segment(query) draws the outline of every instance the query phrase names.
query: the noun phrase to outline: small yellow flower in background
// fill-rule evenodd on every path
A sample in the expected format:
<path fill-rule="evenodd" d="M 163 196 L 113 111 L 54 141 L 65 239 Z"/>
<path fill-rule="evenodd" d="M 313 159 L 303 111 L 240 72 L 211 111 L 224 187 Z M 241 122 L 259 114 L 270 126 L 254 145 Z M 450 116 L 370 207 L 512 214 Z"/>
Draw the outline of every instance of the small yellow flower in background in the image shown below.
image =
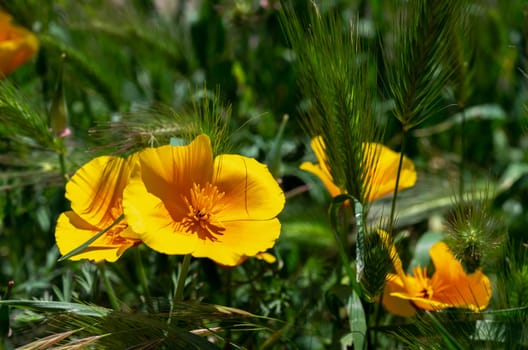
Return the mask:
<path fill-rule="evenodd" d="M 27 29 L 13 25 L 11 16 L 5 13 L 0 11 L 0 75 L 7 75 L 28 60 L 38 51 L 39 45 L 37 37 Z"/>
<path fill-rule="evenodd" d="M 253 257 L 257 259 L 265 262 L 269 264 L 273 264 L 277 261 L 276 257 L 270 253 L 266 252 L 260 252 L 253 256 Z M 233 266 L 237 266 L 241 264 L 249 258 L 249 257 L 244 255 L 239 258 L 239 261 Z"/>
<path fill-rule="evenodd" d="M 395 187 L 400 154 L 395 152 L 383 145 L 376 143 L 367 143 L 363 145 L 367 148 L 365 154 L 372 154 L 377 156 L 378 160 L 373 169 L 368 169 L 367 184 L 369 191 L 368 201 L 372 201 L 385 195 L 392 193 Z M 306 162 L 302 163 L 300 167 L 301 169 L 312 173 L 320 178 L 332 197 L 345 193 L 345 190 L 338 187 L 334 182 L 327 161 L 325 150 L 325 146 L 321 137 L 317 136 L 311 140 L 311 146 L 318 160 L 317 164 Z M 404 155 L 398 188 L 400 190 L 414 186 L 416 179 L 416 173 L 413 162 Z M 368 164 L 372 163 L 367 161 Z"/>
<path fill-rule="evenodd" d="M 401 261 L 393 244 L 389 248 L 397 274 L 388 274 L 382 302 L 385 308 L 390 312 L 405 317 L 412 316 L 416 313 L 416 309 L 429 310 L 437 310 L 449 308 L 460 308 L 469 309 L 476 312 L 484 310 L 488 305 L 492 293 L 488 277 L 479 269 L 469 275 L 465 272 L 461 263 L 454 257 L 449 248 L 444 242 L 437 242 L 430 248 L 430 255 L 435 268 L 434 273 L 429 277 L 426 269 L 419 266 L 415 267 L 412 275 L 407 275 L 403 270 Z M 386 245 L 388 241 L 386 232 L 380 230 L 379 233 Z"/>
<path fill-rule="evenodd" d="M 71 202 L 71 211 L 64 212 L 59 216 L 55 232 L 56 242 L 61 254 L 67 254 L 80 246 L 100 232 L 112 225 L 123 213 L 122 204 L 123 191 L 129 179 L 131 170 L 131 160 L 126 160 L 118 157 L 105 156 L 95 158 L 79 169 L 72 177 L 66 186 L 66 196 Z M 105 260 L 111 262 L 116 261 L 126 249 L 140 243 L 128 226 L 125 220 L 122 220 L 86 248 L 83 252 L 70 258 L 72 260 L 89 259 L 95 261 Z"/>
<path fill-rule="evenodd" d="M 207 257 L 222 265 L 235 266 L 241 262 L 241 258 L 255 256 L 273 246 L 280 233 L 280 222 L 276 217 L 284 207 L 285 199 L 283 192 L 265 165 L 253 159 L 237 155 L 220 155 L 213 159 L 211 144 L 208 135 L 199 135 L 187 146 L 164 146 L 142 150 L 138 155 L 139 165 L 124 192 L 124 211 L 130 225 L 144 243 L 155 251 L 167 254 L 191 254 L 195 257 Z"/>

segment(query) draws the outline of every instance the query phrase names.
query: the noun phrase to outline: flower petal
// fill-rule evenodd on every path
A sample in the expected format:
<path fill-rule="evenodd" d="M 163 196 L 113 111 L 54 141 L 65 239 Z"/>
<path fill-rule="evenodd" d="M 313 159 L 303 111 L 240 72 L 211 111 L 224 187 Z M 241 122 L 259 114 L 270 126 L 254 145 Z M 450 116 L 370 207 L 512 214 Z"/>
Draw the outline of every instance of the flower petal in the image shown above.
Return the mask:
<path fill-rule="evenodd" d="M 216 172 L 212 182 L 217 187 L 220 192 L 224 192 L 224 196 L 219 200 L 219 204 L 223 207 L 222 212 L 218 214 L 217 219 L 222 222 L 226 221 L 246 219 L 261 220 L 266 220 L 274 218 L 283 209 L 285 202 L 284 193 L 265 165 L 260 163 L 253 159 L 237 155 L 221 155 L 215 158 L 215 168 Z"/>
<path fill-rule="evenodd" d="M 222 265 L 229 266 L 236 266 L 240 262 L 242 257 L 250 257 L 255 256 L 273 246 L 280 233 L 280 222 L 276 219 L 262 221 L 233 221 L 225 224 L 225 234 L 217 237 L 218 241 L 204 240 L 200 240 L 195 250 L 192 255 L 196 257 L 207 257 Z"/>
<path fill-rule="evenodd" d="M 122 158 L 109 156 L 101 156 L 93 159 L 81 167 L 72 177 L 66 186 L 66 196 L 71 202 L 71 209 L 90 224 L 97 227 L 105 227 L 111 224 L 122 212 L 121 206 L 122 194 L 124 188 L 128 180 L 130 172 L 130 167 L 129 162 Z"/>
<path fill-rule="evenodd" d="M 329 168 L 327 162 L 327 157 L 325 151 L 325 146 L 323 140 L 321 136 L 317 136 L 311 139 L 311 147 L 316 157 L 318 164 L 308 163 L 310 162 L 305 162 L 301 164 L 300 169 L 310 172 L 318 177 L 323 183 L 332 197 L 334 197 L 345 192 L 338 187 L 334 182 Z"/>
<path fill-rule="evenodd" d="M 373 167 L 369 175 L 369 184 L 370 188 L 369 195 L 369 201 L 376 199 L 393 192 L 395 188 L 400 156 L 400 154 L 381 144 L 373 143 L 369 143 L 365 145 L 368 149 L 367 154 L 372 154 L 378 158 L 377 162 Z M 414 186 L 417 177 L 413 162 L 404 155 L 398 186 L 398 190 L 400 190 Z M 367 160 L 367 165 L 371 162 Z"/>
<path fill-rule="evenodd" d="M 194 250 L 197 243 L 197 236 L 192 233 L 182 231 L 179 221 L 174 219 L 160 198 L 155 196 L 147 191 L 144 183 L 138 178 L 132 178 L 125 189 L 124 194 L 123 204 L 125 216 L 128 223 L 132 229 L 145 244 L 157 252 L 168 254 L 186 254 L 190 253 Z"/>
<path fill-rule="evenodd" d="M 459 307 L 468 308 L 477 311 L 481 311 L 487 307 L 492 294 L 489 279 L 480 269 L 471 274 L 466 274 L 460 262 L 454 257 L 449 248 L 444 242 L 438 242 L 431 247 L 430 254 L 436 270 L 431 279 L 435 292 L 434 299 L 444 304 L 448 304 L 452 307 Z"/>
<path fill-rule="evenodd" d="M 63 213 L 59 216 L 55 232 L 56 242 L 60 252 L 64 255 L 76 249 L 102 230 L 89 224 L 71 210 Z M 120 240 L 121 244 L 115 244 L 109 243 L 108 239 L 103 235 L 89 246 L 81 253 L 70 258 L 70 260 L 76 260 L 87 259 L 95 261 L 100 261 L 105 260 L 111 262 L 116 261 L 126 249 L 138 243 L 138 241 L 126 239 Z"/>
<path fill-rule="evenodd" d="M 407 317 L 414 316 L 416 312 L 414 308 L 411 303 L 400 296 L 401 294 L 406 295 L 406 291 L 403 280 L 400 276 L 393 274 L 389 274 L 387 277 L 383 295 L 382 299 L 382 303 L 386 310 L 390 312 L 403 317 Z"/>
<path fill-rule="evenodd" d="M 22 27 L 16 26 L 11 23 L 11 16 L 1 12 L 0 25 L 0 73 L 7 74 L 14 70 L 33 56 L 38 51 L 39 45 L 37 37 L 31 32 Z"/>
<path fill-rule="evenodd" d="M 333 183 L 333 179 L 329 175 L 327 171 L 323 170 L 319 164 L 315 164 L 307 162 L 303 162 L 300 167 L 300 169 L 310 172 L 315 175 L 321 180 L 328 191 L 331 197 L 335 197 L 345 192 L 340 190 L 340 188 Z"/>
<path fill-rule="evenodd" d="M 213 169 L 213 159 L 211 145 L 208 136 L 203 134 L 196 137 L 189 145 L 183 146 L 175 146 L 167 145 L 156 148 L 150 148 L 142 150 L 139 154 L 139 159 L 141 166 L 141 177 L 148 191 L 166 202 L 180 201 L 182 196 L 187 195 L 193 183 L 204 184 L 210 180 Z"/>

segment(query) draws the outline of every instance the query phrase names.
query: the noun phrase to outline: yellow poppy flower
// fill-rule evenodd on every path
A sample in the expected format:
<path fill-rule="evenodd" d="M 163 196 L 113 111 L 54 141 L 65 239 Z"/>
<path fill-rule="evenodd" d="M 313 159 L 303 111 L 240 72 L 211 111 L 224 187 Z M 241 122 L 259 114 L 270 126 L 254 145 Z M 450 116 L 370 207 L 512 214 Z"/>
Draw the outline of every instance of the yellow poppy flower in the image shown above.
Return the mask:
<path fill-rule="evenodd" d="M 11 16 L 0 11 L 0 75 L 7 75 L 29 59 L 38 51 L 39 43 L 36 36 L 32 33 L 24 28 L 13 25 Z"/>
<path fill-rule="evenodd" d="M 413 269 L 413 275 L 408 275 L 404 273 L 400 259 L 393 245 L 389 248 L 393 258 L 396 274 L 388 274 L 382 302 L 387 310 L 395 314 L 406 317 L 415 315 L 416 309 L 429 310 L 437 310 L 449 308 L 460 308 L 469 309 L 476 312 L 484 310 L 488 306 L 492 291 L 488 277 L 479 269 L 469 275 L 465 272 L 462 265 L 453 255 L 444 242 L 437 242 L 430 248 L 430 255 L 436 271 L 429 277 L 426 269 L 419 266 Z"/>
<path fill-rule="evenodd" d="M 167 254 L 191 254 L 195 257 L 207 257 L 222 265 L 235 267 L 243 256 L 251 257 L 273 246 L 280 233 L 280 223 L 276 217 L 283 208 L 285 201 L 284 194 L 266 166 L 253 159 L 237 155 L 220 155 L 213 159 L 210 141 L 207 135 L 199 135 L 187 146 L 164 146 L 142 150 L 138 155 L 139 165 L 124 193 L 124 209 L 128 222 L 144 243 L 156 251 Z"/>
<path fill-rule="evenodd" d="M 66 254 L 77 248 L 97 234 L 110 226 L 123 214 L 122 205 L 122 199 L 123 191 L 129 179 L 131 168 L 130 161 L 118 157 L 104 156 L 93 159 L 78 170 L 66 185 L 66 196 L 71 202 L 71 211 L 64 212 L 59 216 L 55 232 L 56 242 L 61 254 Z M 95 261 L 105 260 L 112 262 L 117 260 L 127 248 L 140 243 L 128 226 L 125 220 L 122 220 L 86 248 L 83 252 L 70 258 L 72 260 L 89 259 Z"/>
<path fill-rule="evenodd" d="M 400 154 L 391 150 L 382 144 L 374 143 L 367 143 L 363 146 L 367 148 L 365 152 L 368 155 L 376 155 L 378 159 L 373 168 L 367 170 L 367 176 L 368 200 L 369 202 L 393 192 L 395 187 Z M 346 191 L 338 187 L 334 182 L 328 166 L 325 150 L 325 146 L 321 137 L 317 136 L 311 140 L 311 146 L 318 160 L 317 164 L 306 162 L 302 163 L 300 167 L 301 169 L 312 173 L 320 178 L 332 197 L 345 193 Z M 408 158 L 404 156 L 402 166 L 398 188 L 400 190 L 414 186 L 416 179 L 416 173 L 413 162 Z M 373 163 L 368 161 L 367 164 Z"/>

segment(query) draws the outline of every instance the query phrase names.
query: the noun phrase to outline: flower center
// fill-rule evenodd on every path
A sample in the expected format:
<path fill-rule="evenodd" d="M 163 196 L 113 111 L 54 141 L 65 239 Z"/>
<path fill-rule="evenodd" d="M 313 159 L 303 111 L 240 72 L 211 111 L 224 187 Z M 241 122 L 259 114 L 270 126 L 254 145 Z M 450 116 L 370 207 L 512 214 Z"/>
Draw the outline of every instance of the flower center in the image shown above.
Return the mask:
<path fill-rule="evenodd" d="M 104 234 L 105 240 L 107 244 L 114 245 L 118 245 L 123 244 L 126 240 L 125 238 L 121 237 L 120 233 L 126 229 L 127 229 L 128 225 L 128 224 L 124 223 L 121 223 L 117 224 L 109 230 Z"/>
<path fill-rule="evenodd" d="M 413 271 L 414 276 L 416 279 L 418 285 L 417 292 L 417 297 L 428 299 L 431 299 L 433 295 L 433 289 L 430 283 L 430 279 L 427 275 L 427 269 L 425 268 L 422 269 L 419 265 Z"/>
<path fill-rule="evenodd" d="M 197 234 L 200 239 L 208 239 L 214 242 L 218 240 L 216 235 L 222 235 L 225 228 L 215 217 L 221 211 L 223 206 L 218 203 L 220 199 L 224 196 L 224 193 L 219 191 L 217 187 L 209 183 L 203 187 L 199 184 L 194 183 L 191 189 L 189 196 L 183 198 L 188 209 L 187 215 L 182 219 L 182 224 L 185 228 L 186 232 L 192 232 Z"/>

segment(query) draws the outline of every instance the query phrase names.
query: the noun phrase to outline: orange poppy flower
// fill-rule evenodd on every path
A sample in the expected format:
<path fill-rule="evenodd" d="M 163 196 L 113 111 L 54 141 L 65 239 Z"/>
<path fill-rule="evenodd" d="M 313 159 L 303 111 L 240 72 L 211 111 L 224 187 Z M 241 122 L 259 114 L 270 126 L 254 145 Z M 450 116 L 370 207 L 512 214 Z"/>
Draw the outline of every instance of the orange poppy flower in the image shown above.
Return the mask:
<path fill-rule="evenodd" d="M 64 212 L 59 216 L 55 232 L 56 242 L 61 254 L 67 254 L 80 246 L 100 232 L 114 224 L 123 213 L 122 206 L 122 200 L 123 190 L 128 182 L 131 170 L 130 161 L 118 157 L 104 156 L 93 159 L 78 170 L 66 185 L 66 196 L 71 202 L 71 211 Z M 126 249 L 141 242 L 130 229 L 126 221 L 121 220 L 79 254 L 69 258 L 73 260 L 88 259 L 95 261 L 104 260 L 112 262 L 117 260 Z"/>
<path fill-rule="evenodd" d="M 444 242 L 436 242 L 430 250 L 430 255 L 435 268 L 434 273 L 429 277 L 426 269 L 419 266 L 413 269 L 413 275 L 408 275 L 404 273 L 400 259 L 393 245 L 390 249 L 396 273 L 387 276 L 382 303 L 388 311 L 401 316 L 414 316 L 416 309 L 429 310 L 437 310 L 449 308 L 460 308 L 469 309 L 476 312 L 484 310 L 488 305 L 492 293 L 488 277 L 479 269 L 469 275 L 465 272 L 461 263 L 453 255 Z"/>
<path fill-rule="evenodd" d="M 209 137 L 205 135 L 199 135 L 187 146 L 164 146 L 142 150 L 138 155 L 139 165 L 124 193 L 124 211 L 130 225 L 144 243 L 158 252 L 169 254 L 191 254 L 195 257 L 207 257 L 222 265 L 235 266 L 245 257 L 255 256 L 273 246 L 280 233 L 280 223 L 276 217 L 283 208 L 285 201 L 284 194 L 266 166 L 253 159 L 237 155 L 220 155 L 213 159 L 213 155 Z"/>
<path fill-rule="evenodd" d="M 372 169 L 368 169 L 367 184 L 369 190 L 368 197 L 369 202 L 393 192 L 395 187 L 400 154 L 391 150 L 382 144 L 374 143 L 365 143 L 366 153 L 379 157 Z M 328 165 L 325 150 L 325 146 L 321 137 L 317 136 L 311 140 L 311 146 L 318 160 L 317 164 L 306 162 L 302 163 L 300 167 L 301 169 L 312 173 L 320 178 L 332 197 L 346 193 L 346 191 L 335 184 Z M 404 156 L 402 166 L 398 188 L 400 190 L 414 186 L 416 179 L 416 173 L 413 162 L 408 158 Z M 372 163 L 367 161 L 368 164 Z"/>
<path fill-rule="evenodd" d="M 37 37 L 32 33 L 24 28 L 13 25 L 11 16 L 0 11 L 0 74 L 7 75 L 29 59 L 38 51 L 39 45 Z"/>

